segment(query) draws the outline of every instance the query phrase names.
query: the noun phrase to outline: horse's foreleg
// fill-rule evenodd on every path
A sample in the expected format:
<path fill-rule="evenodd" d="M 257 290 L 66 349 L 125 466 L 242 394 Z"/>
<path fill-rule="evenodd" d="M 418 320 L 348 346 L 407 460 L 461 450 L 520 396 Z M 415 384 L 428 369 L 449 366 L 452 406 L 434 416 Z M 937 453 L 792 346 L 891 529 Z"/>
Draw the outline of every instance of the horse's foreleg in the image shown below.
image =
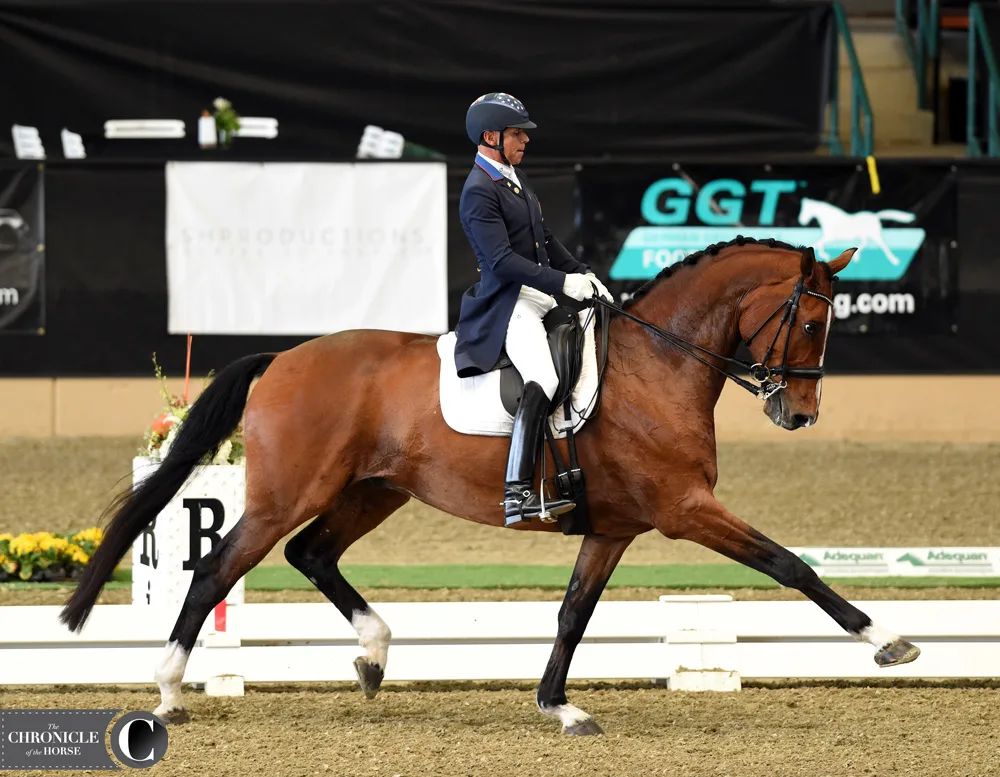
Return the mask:
<path fill-rule="evenodd" d="M 812 568 L 788 550 L 760 533 L 725 508 L 708 493 L 698 495 L 688 500 L 681 514 L 661 517 L 656 522 L 656 527 L 671 539 L 685 539 L 699 544 L 767 575 L 783 586 L 798 590 L 813 601 L 851 635 L 876 647 L 875 661 L 880 667 L 907 663 L 917 658 L 920 652 L 917 647 L 873 623 L 870 617 L 841 597 L 822 581 Z"/>
<path fill-rule="evenodd" d="M 557 717 L 562 723 L 564 733 L 577 735 L 598 734 L 603 732 L 592 716 L 567 702 L 565 686 L 569 667 L 576 647 L 582 638 L 589 620 L 609 578 L 621 557 L 633 538 L 611 538 L 588 535 L 583 540 L 569 586 L 559 613 L 557 637 L 537 692 L 537 704 L 542 713 Z"/>
<path fill-rule="evenodd" d="M 366 654 L 354 661 L 360 687 L 368 699 L 375 698 L 384 677 L 391 632 L 387 625 L 343 576 L 338 567 L 340 556 L 356 541 L 374 529 L 408 500 L 409 496 L 363 480 L 346 490 L 329 511 L 318 517 L 286 545 L 285 558 L 309 579 L 336 607 L 357 631 L 360 644 Z"/>

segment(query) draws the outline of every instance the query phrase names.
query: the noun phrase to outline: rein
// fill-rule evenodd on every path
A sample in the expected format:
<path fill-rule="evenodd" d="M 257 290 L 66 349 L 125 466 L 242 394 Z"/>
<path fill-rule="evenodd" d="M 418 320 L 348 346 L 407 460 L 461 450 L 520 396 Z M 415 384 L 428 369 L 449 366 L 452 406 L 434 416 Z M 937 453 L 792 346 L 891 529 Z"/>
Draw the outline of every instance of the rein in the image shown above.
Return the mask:
<path fill-rule="evenodd" d="M 787 378 L 821 379 L 825 372 L 823 367 L 790 367 L 786 365 L 791 333 L 802 294 L 821 299 L 832 307 L 834 302 L 827 296 L 804 288 L 805 277 L 801 275 L 788 299 L 777 307 L 743 343 L 748 347 L 764 328 L 779 312 L 784 311 L 773 340 L 761 361 L 752 364 L 735 358 L 723 356 L 684 339 L 636 316 L 601 298 L 595 293 L 591 301 L 606 308 L 602 326 L 603 362 L 600 369 L 599 386 L 602 384 L 608 356 L 607 348 L 609 319 L 613 313 L 628 318 L 734 382 L 760 399 L 765 400 L 778 391 L 787 387 Z M 755 380 L 756 384 L 714 364 L 700 356 L 697 351 L 744 370 Z M 775 368 L 766 364 L 774 351 L 780 335 L 787 323 L 787 328 L 781 364 Z"/>

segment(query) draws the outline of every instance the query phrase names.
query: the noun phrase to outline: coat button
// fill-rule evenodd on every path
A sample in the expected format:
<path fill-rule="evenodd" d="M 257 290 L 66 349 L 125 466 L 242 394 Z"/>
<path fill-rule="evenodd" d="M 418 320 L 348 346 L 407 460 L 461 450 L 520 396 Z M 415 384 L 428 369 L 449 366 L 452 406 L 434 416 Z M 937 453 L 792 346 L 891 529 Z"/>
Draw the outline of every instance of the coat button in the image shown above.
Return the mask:
<path fill-rule="evenodd" d="M 539 242 L 536 241 L 535 246 L 537 249 L 539 246 Z"/>

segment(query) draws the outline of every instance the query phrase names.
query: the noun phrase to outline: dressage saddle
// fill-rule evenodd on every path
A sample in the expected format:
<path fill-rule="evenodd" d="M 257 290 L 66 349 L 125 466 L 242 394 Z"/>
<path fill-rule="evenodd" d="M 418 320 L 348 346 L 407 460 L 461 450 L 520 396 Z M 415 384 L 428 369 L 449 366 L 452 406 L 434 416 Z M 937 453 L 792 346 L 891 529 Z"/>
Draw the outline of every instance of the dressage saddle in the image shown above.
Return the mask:
<path fill-rule="evenodd" d="M 553 362 L 559 382 L 548 412 L 553 413 L 572 393 L 580 376 L 582 368 L 583 331 L 576 312 L 568 306 L 561 305 L 552 309 L 542 318 Z M 496 363 L 490 370 L 500 370 L 500 393 L 503 406 L 511 415 L 515 415 L 524 385 L 522 376 L 503 349 Z"/>

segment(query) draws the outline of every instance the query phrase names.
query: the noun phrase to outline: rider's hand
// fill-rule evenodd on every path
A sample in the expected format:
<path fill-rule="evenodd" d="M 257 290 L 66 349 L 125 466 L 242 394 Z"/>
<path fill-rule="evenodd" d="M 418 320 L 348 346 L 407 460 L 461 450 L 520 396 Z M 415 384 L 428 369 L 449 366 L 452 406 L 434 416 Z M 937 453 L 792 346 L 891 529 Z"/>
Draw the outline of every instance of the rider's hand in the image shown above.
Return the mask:
<path fill-rule="evenodd" d="M 594 291 L 594 287 L 591 279 L 583 274 L 577 273 L 567 274 L 563 286 L 563 293 L 579 302 L 593 297 Z"/>
<path fill-rule="evenodd" d="M 589 278 L 593 284 L 597 287 L 598 294 L 609 302 L 614 303 L 614 298 L 605 286 L 597 277 L 593 272 L 587 273 L 585 277 Z"/>

